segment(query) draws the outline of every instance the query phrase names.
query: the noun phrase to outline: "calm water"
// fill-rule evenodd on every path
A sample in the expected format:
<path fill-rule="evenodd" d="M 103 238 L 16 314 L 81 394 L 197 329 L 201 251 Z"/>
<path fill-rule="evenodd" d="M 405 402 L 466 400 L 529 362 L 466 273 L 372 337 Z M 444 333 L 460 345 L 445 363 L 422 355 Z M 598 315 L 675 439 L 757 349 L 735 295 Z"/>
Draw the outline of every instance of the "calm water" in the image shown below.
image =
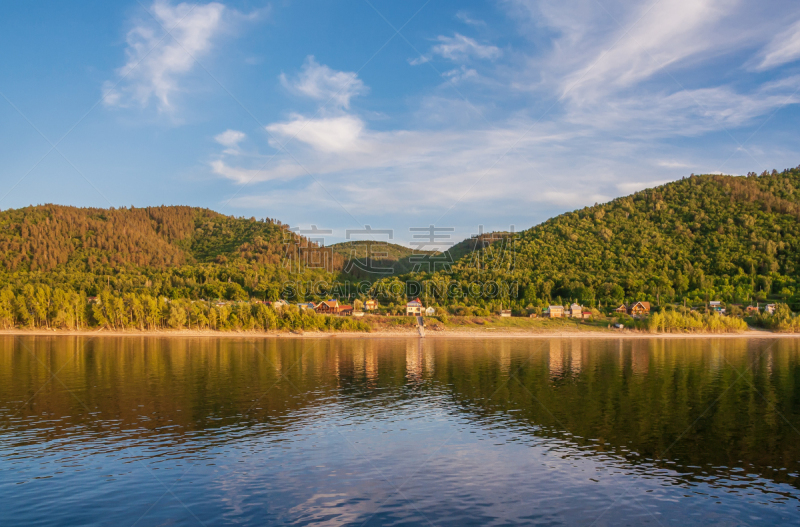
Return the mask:
<path fill-rule="evenodd" d="M 622 341 L 618 340 L 276 340 L 37 337 L 0 337 L 0 525 L 113 525 L 337 524 L 370 525 L 434 524 L 649 525 L 722 524 L 752 525 L 800 523 L 800 340 L 715 339 Z"/>

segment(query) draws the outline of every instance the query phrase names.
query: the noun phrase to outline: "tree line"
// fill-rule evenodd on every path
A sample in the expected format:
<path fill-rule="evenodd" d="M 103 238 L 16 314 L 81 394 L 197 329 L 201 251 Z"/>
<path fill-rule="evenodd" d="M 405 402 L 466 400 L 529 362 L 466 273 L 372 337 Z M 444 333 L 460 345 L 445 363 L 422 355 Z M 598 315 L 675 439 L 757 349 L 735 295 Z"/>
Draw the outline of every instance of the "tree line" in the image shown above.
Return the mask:
<path fill-rule="evenodd" d="M 104 328 L 119 330 L 145 330 L 184 329 L 230 331 L 278 331 L 283 330 L 354 331 L 369 331 L 369 326 L 362 321 L 351 318 L 321 315 L 292 306 L 276 309 L 259 301 L 217 302 L 157 297 L 144 293 L 118 293 L 103 291 L 95 298 L 87 297 L 84 293 L 41 285 L 27 284 L 18 294 L 9 288 L 0 290 L 0 325 L 3 329 L 24 328 L 71 329 Z"/>

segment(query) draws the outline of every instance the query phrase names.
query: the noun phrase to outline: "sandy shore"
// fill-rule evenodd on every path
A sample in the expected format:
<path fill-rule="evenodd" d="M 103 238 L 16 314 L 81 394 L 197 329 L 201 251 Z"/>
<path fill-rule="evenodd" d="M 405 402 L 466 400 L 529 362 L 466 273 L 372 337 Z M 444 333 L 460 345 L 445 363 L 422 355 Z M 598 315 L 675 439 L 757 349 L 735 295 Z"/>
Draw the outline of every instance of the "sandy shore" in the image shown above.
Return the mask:
<path fill-rule="evenodd" d="M 263 332 L 236 331 L 224 332 L 206 330 L 172 330 L 142 331 L 134 330 L 116 331 L 103 329 L 99 330 L 48 330 L 44 329 L 28 330 L 22 329 L 0 330 L 0 335 L 17 336 L 70 336 L 93 337 L 142 337 L 195 338 L 275 338 L 286 339 L 309 338 L 364 339 L 387 338 L 419 338 L 417 330 L 408 328 L 397 328 L 389 330 L 379 330 L 368 333 L 356 332 Z M 440 331 L 426 330 L 425 338 L 441 339 L 448 338 L 502 339 L 513 338 L 569 338 L 592 339 L 665 339 L 728 338 L 800 338 L 800 334 L 782 333 L 775 333 L 763 330 L 751 330 L 738 333 L 649 333 L 623 330 L 547 331 L 528 331 L 499 328 L 493 329 L 450 328 Z"/>

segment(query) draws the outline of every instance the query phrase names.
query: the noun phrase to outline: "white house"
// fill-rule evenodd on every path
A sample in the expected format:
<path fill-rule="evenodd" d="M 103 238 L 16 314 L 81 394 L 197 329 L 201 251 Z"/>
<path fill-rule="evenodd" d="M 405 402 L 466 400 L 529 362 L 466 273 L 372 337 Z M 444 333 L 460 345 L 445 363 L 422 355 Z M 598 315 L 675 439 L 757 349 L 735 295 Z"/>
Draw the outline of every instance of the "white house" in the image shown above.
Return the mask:
<path fill-rule="evenodd" d="M 425 315 L 428 316 L 433 316 L 436 314 L 436 310 L 434 307 L 430 307 L 430 306 L 425 309 Z"/>
<path fill-rule="evenodd" d="M 422 316 L 423 312 L 423 306 L 418 297 L 406 304 L 406 316 Z"/>

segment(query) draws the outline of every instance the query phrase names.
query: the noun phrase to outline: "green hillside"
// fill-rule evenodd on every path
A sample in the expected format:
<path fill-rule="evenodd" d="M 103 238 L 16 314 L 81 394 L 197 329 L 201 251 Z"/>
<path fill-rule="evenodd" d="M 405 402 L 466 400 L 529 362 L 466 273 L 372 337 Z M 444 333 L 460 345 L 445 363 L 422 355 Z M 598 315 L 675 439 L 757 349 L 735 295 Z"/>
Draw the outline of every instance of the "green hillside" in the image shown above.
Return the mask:
<path fill-rule="evenodd" d="M 656 304 L 686 300 L 697 303 L 715 299 L 744 303 L 767 300 L 784 300 L 797 308 L 800 303 L 800 168 L 740 177 L 710 175 L 694 176 L 598 205 L 566 213 L 518 234 L 513 240 L 504 239 L 463 258 L 448 272 L 410 275 L 399 278 L 430 282 L 429 296 L 442 304 L 485 304 L 493 301 L 493 291 L 470 294 L 466 286 L 474 282 L 498 281 L 512 286 L 499 294 L 503 304 L 515 307 L 540 306 L 550 302 L 576 300 L 589 305 L 610 305 L 632 300 L 648 300 Z M 442 291 L 443 285 L 455 281 L 467 295 L 456 299 Z"/>
<path fill-rule="evenodd" d="M 91 296 L 106 290 L 121 294 L 133 293 L 177 299 L 268 299 L 315 300 L 331 296 L 348 296 L 332 284 L 348 278 L 375 280 L 371 295 L 380 296 L 388 284 L 412 280 L 429 287 L 421 292 L 429 302 L 444 305 L 501 305 L 518 309 L 574 300 L 589 305 L 610 305 L 632 300 L 648 300 L 657 305 L 670 302 L 700 303 L 714 299 L 738 303 L 782 300 L 800 309 L 800 169 L 739 177 L 710 175 L 694 176 L 595 206 L 560 215 L 519 234 L 493 233 L 460 242 L 449 251 L 456 262 L 449 271 L 413 272 L 410 249 L 395 244 L 371 246 L 374 267 L 394 267 L 394 277 L 365 272 L 352 264 L 352 258 L 366 262 L 367 241 L 320 248 L 293 233 L 277 220 L 228 217 L 206 209 L 183 207 L 96 209 L 46 205 L 0 212 L 0 288 L 18 293 L 26 286 L 38 284 Z M 330 284 L 327 289 L 307 290 L 312 279 Z M 401 286 L 387 300 L 395 303 L 404 301 Z M 441 253 L 427 256 L 443 262 Z M 503 287 L 482 287 L 492 281 Z M 286 282 L 299 284 L 287 291 Z M 325 265 L 303 265 L 314 260 Z"/>
<path fill-rule="evenodd" d="M 53 205 L 43 205 L 0 211 L 0 288 L 8 286 L 17 291 L 27 284 L 42 284 L 97 295 L 103 288 L 121 292 L 142 292 L 176 298 L 219 298 L 278 297 L 281 283 L 291 278 L 301 280 L 321 275 L 330 278 L 325 269 L 307 269 L 296 264 L 307 252 L 321 250 L 304 238 L 289 231 L 287 226 L 271 219 L 260 220 L 230 217 L 205 209 L 179 206 L 107 209 L 83 208 Z M 342 267 L 341 259 L 333 258 L 332 267 Z"/>
<path fill-rule="evenodd" d="M 357 240 L 334 244 L 327 247 L 343 259 L 343 270 L 356 277 L 373 278 L 378 278 L 391 270 L 391 274 L 402 274 L 410 272 L 414 269 L 415 261 L 411 256 L 415 255 L 419 258 L 437 253 L 433 251 L 419 251 L 396 244 L 386 242 L 363 240 Z"/>

